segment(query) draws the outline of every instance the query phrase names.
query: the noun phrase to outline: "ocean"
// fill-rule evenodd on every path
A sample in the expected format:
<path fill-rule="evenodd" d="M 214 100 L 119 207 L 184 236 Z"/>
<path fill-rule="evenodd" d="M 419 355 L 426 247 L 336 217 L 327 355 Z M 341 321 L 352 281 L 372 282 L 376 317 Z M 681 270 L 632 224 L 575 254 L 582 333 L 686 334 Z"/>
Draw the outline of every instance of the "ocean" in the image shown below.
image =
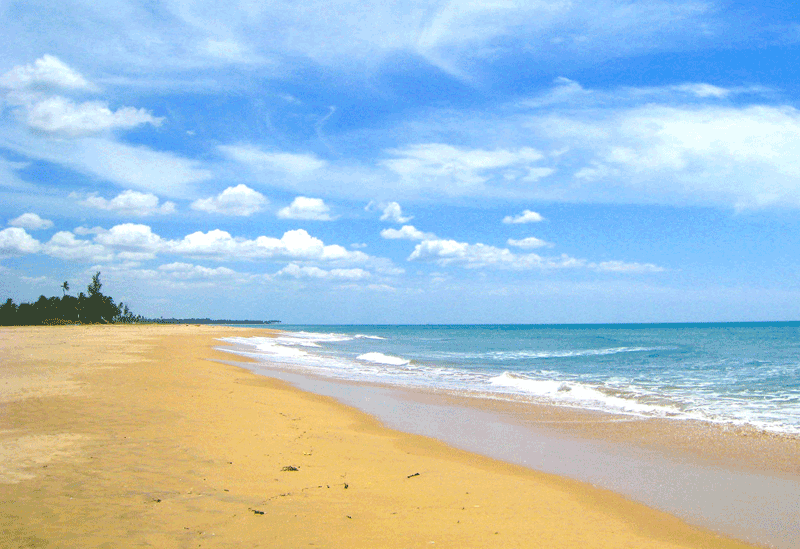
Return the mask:
<path fill-rule="evenodd" d="M 582 325 L 461 325 L 367 326 L 269 326 L 283 331 L 279 337 L 238 337 L 225 339 L 235 353 L 275 363 L 297 371 L 331 378 L 458 393 L 496 399 L 510 399 L 602 411 L 633 416 L 705 421 L 725 425 L 750 427 L 781 434 L 800 435 L 800 322 L 766 323 Z"/>

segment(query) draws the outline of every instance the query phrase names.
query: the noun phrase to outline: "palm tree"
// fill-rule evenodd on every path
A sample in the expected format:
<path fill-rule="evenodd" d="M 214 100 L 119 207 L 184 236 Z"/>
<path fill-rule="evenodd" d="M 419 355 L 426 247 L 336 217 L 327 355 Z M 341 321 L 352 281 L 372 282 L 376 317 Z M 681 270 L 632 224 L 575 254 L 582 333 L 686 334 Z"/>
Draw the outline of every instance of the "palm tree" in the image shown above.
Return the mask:
<path fill-rule="evenodd" d="M 61 286 L 64 296 L 65 296 L 67 291 L 69 291 L 69 285 L 68 281 L 64 281 L 62 285 Z"/>

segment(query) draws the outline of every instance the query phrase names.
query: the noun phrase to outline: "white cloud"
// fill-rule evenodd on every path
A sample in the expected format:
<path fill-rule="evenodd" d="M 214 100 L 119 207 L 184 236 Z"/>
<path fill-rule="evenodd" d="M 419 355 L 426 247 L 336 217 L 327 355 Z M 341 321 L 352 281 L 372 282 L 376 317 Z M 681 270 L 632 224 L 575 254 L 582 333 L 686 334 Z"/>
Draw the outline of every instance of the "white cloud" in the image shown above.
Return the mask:
<path fill-rule="evenodd" d="M 182 158 L 170 152 L 156 151 L 142 145 L 129 145 L 116 141 L 110 132 L 116 129 L 131 129 L 143 124 L 160 125 L 164 118 L 154 117 L 148 110 L 125 106 L 112 110 L 105 101 L 76 102 L 72 99 L 52 93 L 53 88 L 89 91 L 96 91 L 85 79 L 54 57 L 46 56 L 31 65 L 16 67 L 2 77 L 6 90 L 3 98 L 21 124 L 5 124 L 0 132 L 0 146 L 32 159 L 48 161 L 134 189 L 155 191 L 170 196 L 184 196 L 194 194 L 187 187 L 189 183 L 210 179 L 212 173 L 195 161 Z"/>
<path fill-rule="evenodd" d="M 404 216 L 400 205 L 396 202 L 391 202 L 386 205 L 380 218 L 381 221 L 389 221 L 397 223 L 406 223 L 411 220 L 414 216 Z"/>
<path fill-rule="evenodd" d="M 127 189 L 114 198 L 110 200 L 94 195 L 88 197 L 80 203 L 87 206 L 101 210 L 110 211 L 123 215 L 137 216 L 144 217 L 159 214 L 169 214 L 175 212 L 175 203 L 167 201 L 159 205 L 159 200 L 157 196 L 153 194 L 134 191 Z"/>
<path fill-rule="evenodd" d="M 575 148 L 580 148 L 586 156 L 585 166 L 575 171 L 577 181 L 588 182 L 615 200 L 731 204 L 741 209 L 774 205 L 800 207 L 800 158 L 795 152 L 800 149 L 800 111 L 792 107 L 753 106 L 743 107 L 678 107 L 649 105 L 641 107 L 613 111 L 599 121 L 575 123 L 566 119 L 561 131 L 550 125 L 551 131 L 571 140 Z M 583 141 L 578 134 L 593 134 L 593 139 Z"/>
<path fill-rule="evenodd" d="M 503 169 L 525 167 L 543 158 L 542 152 L 529 147 L 523 147 L 516 150 L 500 149 L 490 150 L 461 148 L 441 143 L 427 143 L 407 146 L 401 149 L 390 149 L 386 152 L 396 157 L 380 162 L 383 166 L 398 175 L 406 186 L 417 187 L 441 185 L 440 191 L 449 194 L 459 194 L 482 188 L 482 185 L 492 177 L 500 174 Z"/>
<path fill-rule="evenodd" d="M 34 186 L 24 181 L 19 177 L 17 172 L 29 166 L 29 162 L 18 162 L 10 161 L 0 156 L 0 188 L 14 189 L 30 191 Z"/>
<path fill-rule="evenodd" d="M 515 239 L 508 239 L 507 244 L 510 246 L 518 247 L 524 249 L 534 249 L 544 247 L 551 247 L 552 244 L 540 239 L 533 237 L 527 237 L 519 240 Z"/>
<path fill-rule="evenodd" d="M 43 250 L 45 254 L 67 261 L 98 262 L 110 261 L 113 257 L 112 252 L 108 250 L 105 246 L 88 241 L 76 238 L 74 234 L 68 231 L 60 231 L 53 235 L 49 242 L 44 245 Z"/>
<path fill-rule="evenodd" d="M 144 146 L 133 146 L 99 138 L 85 138 L 78 141 L 72 149 L 67 148 L 57 153 L 55 161 L 72 166 L 81 171 L 90 173 L 117 184 L 142 190 L 157 192 L 162 195 L 183 197 L 191 193 L 188 187 L 191 184 L 212 178 L 212 172 L 203 167 L 197 161 L 186 159 L 169 152 L 156 151 Z"/>
<path fill-rule="evenodd" d="M 607 261 L 605 262 L 591 264 L 590 267 L 596 270 L 600 271 L 620 273 L 633 273 L 631 274 L 662 272 L 666 269 L 650 263 L 643 264 L 639 263 L 629 263 L 618 261 Z"/>
<path fill-rule="evenodd" d="M 67 137 L 76 137 L 96 134 L 113 129 L 129 129 L 147 123 L 157 127 L 164 120 L 154 116 L 144 109 L 138 109 L 131 107 L 122 107 L 113 112 L 106 103 L 99 101 L 90 101 L 79 104 L 60 96 L 53 96 L 27 104 L 21 111 L 20 116 L 31 129 L 49 134 Z"/>
<path fill-rule="evenodd" d="M 545 219 L 539 213 L 525 209 L 521 214 L 514 216 L 509 215 L 503 218 L 503 223 L 508 224 L 521 224 L 539 222 L 543 221 Z"/>
<path fill-rule="evenodd" d="M 689 83 L 680 85 L 670 86 L 673 90 L 688 93 L 700 98 L 707 98 L 711 97 L 716 98 L 725 98 L 731 94 L 732 90 L 704 83 Z"/>
<path fill-rule="evenodd" d="M 41 247 L 41 243 L 32 237 L 22 228 L 16 227 L 0 230 L 0 255 L 18 255 L 29 254 L 38 252 Z"/>
<path fill-rule="evenodd" d="M 336 219 L 330 215 L 330 208 L 326 205 L 322 199 L 297 196 L 289 206 L 282 208 L 278 213 L 278 218 L 289 219 L 328 221 Z"/>
<path fill-rule="evenodd" d="M 337 269 L 325 270 L 317 267 L 309 266 L 300 266 L 294 263 L 291 263 L 277 272 L 275 276 L 281 276 L 299 279 L 305 278 L 316 279 L 329 279 L 353 281 L 366 279 L 372 277 L 369 272 L 359 268 L 347 269 Z"/>
<path fill-rule="evenodd" d="M 80 226 L 74 229 L 72 233 L 79 235 L 84 236 L 92 234 L 101 234 L 107 232 L 107 230 L 99 226 L 96 226 L 91 228 Z"/>
<path fill-rule="evenodd" d="M 248 49 L 238 42 L 233 40 L 208 39 L 203 45 L 203 50 L 212 57 L 233 62 L 245 62 L 253 58 Z"/>
<path fill-rule="evenodd" d="M 228 187 L 221 193 L 215 197 L 204 199 L 199 199 L 192 203 L 191 208 L 195 210 L 228 215 L 243 216 L 249 216 L 262 210 L 268 202 L 267 198 L 262 194 L 250 188 L 243 184 L 240 184 L 235 187 Z"/>
<path fill-rule="evenodd" d="M 574 258 L 564 254 L 554 257 L 544 257 L 534 253 L 516 254 L 505 248 L 500 248 L 480 243 L 472 244 L 450 240 L 426 240 L 416 245 L 408 260 L 433 262 L 441 266 L 456 265 L 471 269 L 482 268 L 493 268 L 514 270 L 587 269 L 598 271 L 621 273 L 650 273 L 661 272 L 665 269 L 652 264 L 629 263 L 621 261 L 608 261 L 600 263 L 593 263 L 583 259 Z"/>
<path fill-rule="evenodd" d="M 217 147 L 224 155 L 257 171 L 276 171 L 299 177 L 308 175 L 326 166 L 326 162 L 311 154 L 301 154 L 281 152 L 266 152 L 252 145 L 224 145 Z"/>
<path fill-rule="evenodd" d="M 266 236 L 260 236 L 253 240 L 232 237 L 228 232 L 216 229 L 206 233 L 196 232 L 170 244 L 170 250 L 175 253 L 191 256 L 202 256 L 218 258 L 296 260 L 328 262 L 363 263 L 370 261 L 370 256 L 359 251 L 349 251 L 340 245 L 325 245 L 320 239 L 313 237 L 303 229 L 287 231 L 280 239 Z"/>
<path fill-rule="evenodd" d="M 169 243 L 154 233 L 148 225 L 125 223 L 113 227 L 106 232 L 96 235 L 94 240 L 100 244 L 123 254 L 122 258 L 136 261 L 154 258 L 158 253 L 168 250 Z"/>
<path fill-rule="evenodd" d="M 12 89 L 50 87 L 80 90 L 95 90 L 94 86 L 81 75 L 54 56 L 45 54 L 42 58 L 38 59 L 32 64 L 21 66 L 16 66 L 0 77 L 0 86 Z"/>
<path fill-rule="evenodd" d="M 187 159 L 170 152 L 157 151 L 145 146 L 124 144 L 106 137 L 87 137 L 72 139 L 45 139 L 26 132 L 0 133 L 0 145 L 29 157 L 59 164 L 113 183 L 127 189 L 155 192 L 162 196 L 185 197 L 194 194 L 192 184 L 210 179 L 213 173 L 198 161 Z"/>
<path fill-rule="evenodd" d="M 332 261 L 351 261 L 362 262 L 367 260 L 368 256 L 362 252 L 356 251 L 349 251 L 338 245 L 325 245 L 321 240 L 311 236 L 305 230 L 297 229 L 285 233 L 281 239 L 263 236 L 259 237 L 255 240 L 256 249 L 256 255 L 260 257 L 283 257 L 297 259 Z"/>
<path fill-rule="evenodd" d="M 41 217 L 34 213 L 25 213 L 8 222 L 9 226 L 18 227 L 30 230 L 38 230 L 51 228 L 53 226 L 53 222 L 49 220 L 41 218 Z"/>
<path fill-rule="evenodd" d="M 181 254 L 192 256 L 235 257 L 242 258 L 242 252 L 249 251 L 252 245 L 248 246 L 244 239 L 234 239 L 228 232 L 216 229 L 204 233 L 199 231 L 186 236 L 181 240 L 174 243 L 172 248 L 174 252 Z"/>
<path fill-rule="evenodd" d="M 388 228 L 381 231 L 381 236 L 386 239 L 426 240 L 432 240 L 437 237 L 433 234 L 420 231 L 411 225 L 403 225 L 400 229 Z"/>
<path fill-rule="evenodd" d="M 164 119 L 155 117 L 144 109 L 125 107 L 112 111 L 104 101 L 91 101 L 77 103 L 68 98 L 52 93 L 52 88 L 91 90 L 95 89 L 84 78 L 53 56 L 46 55 L 31 65 L 17 66 L 0 78 L 0 84 L 9 89 L 5 97 L 7 103 L 15 107 L 15 114 L 26 126 L 36 132 L 54 136 L 72 138 L 100 133 L 114 129 L 130 129 L 145 123 L 159 126 Z"/>
<path fill-rule="evenodd" d="M 440 265 L 458 264 L 470 268 L 486 267 L 492 265 L 513 265 L 516 258 L 509 250 L 482 244 L 471 244 L 449 240 L 426 240 L 416 245 L 414 250 L 408 259 L 412 261 L 433 261 Z"/>
<path fill-rule="evenodd" d="M 158 270 L 163 273 L 168 273 L 173 279 L 184 280 L 211 279 L 225 279 L 233 277 L 237 275 L 236 271 L 229 268 L 223 267 L 212 268 L 181 262 L 174 262 L 169 264 L 165 264 L 158 267 Z"/>

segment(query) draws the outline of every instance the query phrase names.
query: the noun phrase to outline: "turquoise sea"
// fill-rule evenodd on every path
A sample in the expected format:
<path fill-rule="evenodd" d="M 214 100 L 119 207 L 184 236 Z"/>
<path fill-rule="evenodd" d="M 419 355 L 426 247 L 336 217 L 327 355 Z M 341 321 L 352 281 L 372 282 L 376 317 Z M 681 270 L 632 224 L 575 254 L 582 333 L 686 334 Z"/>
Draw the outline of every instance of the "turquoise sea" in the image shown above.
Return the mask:
<path fill-rule="evenodd" d="M 571 325 L 278 326 L 284 333 L 278 338 L 257 337 L 225 339 L 236 353 L 279 364 L 284 368 L 333 378 L 457 392 L 493 398 L 521 398 L 544 403 L 641 416 L 702 420 L 727 425 L 748 426 L 783 434 L 800 435 L 800 322 L 766 323 Z"/>

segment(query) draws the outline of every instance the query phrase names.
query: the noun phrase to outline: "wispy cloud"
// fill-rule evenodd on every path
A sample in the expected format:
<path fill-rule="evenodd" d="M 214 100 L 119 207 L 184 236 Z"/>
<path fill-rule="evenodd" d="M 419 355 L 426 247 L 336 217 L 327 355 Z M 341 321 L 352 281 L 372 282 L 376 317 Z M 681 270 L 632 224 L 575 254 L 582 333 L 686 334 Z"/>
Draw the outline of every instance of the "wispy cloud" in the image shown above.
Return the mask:
<path fill-rule="evenodd" d="M 325 161 L 312 154 L 264 151 L 253 145 L 225 145 L 219 147 L 220 152 L 231 159 L 245 165 L 255 171 L 274 171 L 293 176 L 305 176 L 328 165 Z"/>
<path fill-rule="evenodd" d="M 413 261 L 433 262 L 441 266 L 458 266 L 470 269 L 481 269 L 490 268 L 514 270 L 524 270 L 585 269 L 618 273 L 640 274 L 663 272 L 663 268 L 650 263 L 644 264 L 620 261 L 594 262 L 565 255 L 546 257 L 534 253 L 516 254 L 507 249 L 479 243 L 472 244 L 449 239 L 437 239 L 435 240 L 425 240 L 416 245 L 408 260 Z"/>

